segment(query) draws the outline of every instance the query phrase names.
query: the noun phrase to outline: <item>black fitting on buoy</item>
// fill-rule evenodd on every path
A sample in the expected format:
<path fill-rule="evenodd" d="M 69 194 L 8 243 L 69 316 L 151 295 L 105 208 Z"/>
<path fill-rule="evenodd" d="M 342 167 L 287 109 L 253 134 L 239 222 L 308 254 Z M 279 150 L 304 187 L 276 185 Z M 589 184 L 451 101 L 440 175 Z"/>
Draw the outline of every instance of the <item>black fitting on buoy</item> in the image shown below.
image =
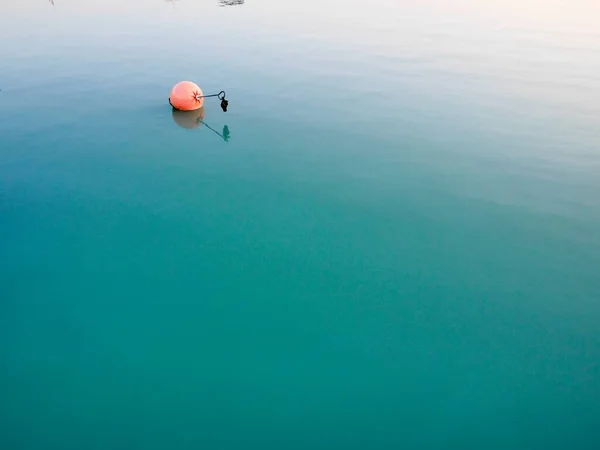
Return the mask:
<path fill-rule="evenodd" d="M 223 91 L 221 91 L 218 95 L 218 97 L 221 101 L 221 107 L 223 111 L 223 112 L 227 112 L 228 104 L 229 103 L 227 99 L 226 101 L 226 93 Z"/>
<path fill-rule="evenodd" d="M 228 103 L 230 103 L 224 97 L 221 101 L 221 107 L 223 111 L 223 112 L 227 112 Z"/>

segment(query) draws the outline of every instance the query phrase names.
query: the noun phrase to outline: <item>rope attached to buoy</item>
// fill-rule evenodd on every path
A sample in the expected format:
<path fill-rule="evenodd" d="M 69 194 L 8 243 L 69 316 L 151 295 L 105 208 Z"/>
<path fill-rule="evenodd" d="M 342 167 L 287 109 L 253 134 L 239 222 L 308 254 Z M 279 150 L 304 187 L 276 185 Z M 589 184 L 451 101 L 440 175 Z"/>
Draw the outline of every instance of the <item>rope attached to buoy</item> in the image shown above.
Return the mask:
<path fill-rule="evenodd" d="M 204 98 L 217 97 L 220 101 L 221 99 L 221 107 L 224 112 L 227 112 L 228 103 L 230 103 L 226 99 L 226 95 L 225 91 L 220 91 L 220 92 L 216 94 L 206 95 L 197 95 L 194 97 L 198 100 L 202 99 L 200 98 Z"/>

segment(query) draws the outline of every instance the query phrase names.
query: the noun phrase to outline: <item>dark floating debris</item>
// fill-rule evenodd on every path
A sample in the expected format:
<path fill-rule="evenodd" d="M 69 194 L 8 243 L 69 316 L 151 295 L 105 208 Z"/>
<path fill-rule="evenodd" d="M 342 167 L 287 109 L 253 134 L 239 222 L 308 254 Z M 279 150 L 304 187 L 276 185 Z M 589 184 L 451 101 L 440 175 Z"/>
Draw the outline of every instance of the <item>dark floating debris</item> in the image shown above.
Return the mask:
<path fill-rule="evenodd" d="M 219 6 L 223 7 L 228 6 L 234 6 L 243 5 L 245 2 L 245 0 L 218 0 L 218 2 Z"/>

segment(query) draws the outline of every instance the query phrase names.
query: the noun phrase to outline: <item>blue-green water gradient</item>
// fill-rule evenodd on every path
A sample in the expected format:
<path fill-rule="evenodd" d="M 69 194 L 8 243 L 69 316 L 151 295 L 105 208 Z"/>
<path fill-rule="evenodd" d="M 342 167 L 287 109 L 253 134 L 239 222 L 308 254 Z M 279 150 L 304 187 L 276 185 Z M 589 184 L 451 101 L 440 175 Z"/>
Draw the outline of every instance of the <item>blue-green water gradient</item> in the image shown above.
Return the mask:
<path fill-rule="evenodd" d="M 302 1 L 248 0 L 241 5 L 223 7 L 216 1 L 7 1 L 0 8 L 0 446 L 5 450 L 156 449 L 598 449 L 600 436 L 600 8 L 591 2 L 491 1 Z M 207 99 L 202 116 L 174 116 L 166 100 L 173 85 L 183 79 L 195 80 L 207 94 L 226 89 L 231 107 L 224 114 L 215 99 Z"/>

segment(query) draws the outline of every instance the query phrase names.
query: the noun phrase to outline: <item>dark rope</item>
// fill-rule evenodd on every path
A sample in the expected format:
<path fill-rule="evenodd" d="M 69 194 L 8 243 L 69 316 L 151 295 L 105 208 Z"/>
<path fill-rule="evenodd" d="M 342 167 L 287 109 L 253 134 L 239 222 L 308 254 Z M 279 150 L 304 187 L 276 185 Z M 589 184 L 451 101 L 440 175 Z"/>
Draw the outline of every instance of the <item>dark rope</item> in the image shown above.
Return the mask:
<path fill-rule="evenodd" d="M 227 112 L 228 103 L 230 103 L 226 99 L 226 95 L 225 91 L 221 91 L 217 94 L 206 95 L 200 96 L 195 97 L 198 98 L 204 98 L 217 97 L 220 101 L 221 99 L 221 107 L 224 112 Z"/>
<path fill-rule="evenodd" d="M 205 98 L 216 97 L 220 100 L 221 100 L 221 107 L 224 112 L 227 112 L 228 104 L 229 103 L 226 99 L 226 95 L 225 91 L 221 91 L 217 94 L 205 95 L 200 96 L 196 96 L 197 99 L 201 98 Z"/>
<path fill-rule="evenodd" d="M 220 100 L 225 99 L 226 94 L 225 91 L 221 91 L 217 94 L 205 95 L 201 96 L 197 96 L 197 98 L 203 98 L 218 97 Z"/>

